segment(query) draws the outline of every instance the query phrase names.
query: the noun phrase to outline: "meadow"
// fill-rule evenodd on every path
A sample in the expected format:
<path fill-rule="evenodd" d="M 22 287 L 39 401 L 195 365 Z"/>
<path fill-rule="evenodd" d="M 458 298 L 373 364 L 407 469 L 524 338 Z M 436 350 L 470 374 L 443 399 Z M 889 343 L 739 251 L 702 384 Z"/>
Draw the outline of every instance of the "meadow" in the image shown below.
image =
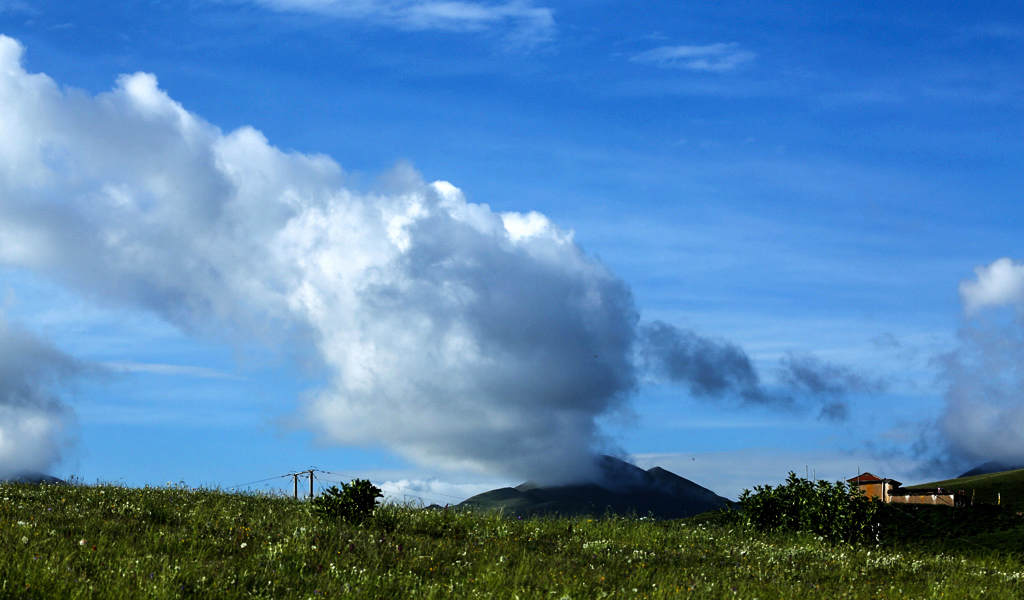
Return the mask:
<path fill-rule="evenodd" d="M 311 513 L 308 503 L 285 498 L 174 486 L 141 489 L 108 485 L 68 486 L 3 483 L 0 494 L 0 598 L 237 598 L 677 598 L 914 598 L 1021 597 L 1024 593 L 1024 560 L 1018 552 L 947 543 L 939 552 L 930 544 L 876 543 L 854 546 L 835 544 L 804 534 L 759 535 L 715 516 L 673 521 L 618 517 L 512 518 L 498 514 L 386 505 L 358 525 Z"/>

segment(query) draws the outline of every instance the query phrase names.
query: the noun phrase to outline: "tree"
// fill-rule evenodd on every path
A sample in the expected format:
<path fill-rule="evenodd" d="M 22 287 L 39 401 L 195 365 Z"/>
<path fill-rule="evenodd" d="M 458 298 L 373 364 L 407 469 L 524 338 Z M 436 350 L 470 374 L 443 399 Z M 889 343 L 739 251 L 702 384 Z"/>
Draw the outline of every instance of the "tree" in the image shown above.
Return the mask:
<path fill-rule="evenodd" d="M 745 524 L 757 530 L 767 532 L 799 531 L 813 533 L 834 542 L 839 541 L 858 543 L 868 538 L 879 503 L 865 496 L 860 488 L 843 482 L 811 481 L 798 477 L 791 470 L 785 483 L 776 487 L 768 486 L 755 486 L 754 491 L 744 490 L 739 499 L 741 510 L 739 517 Z"/>
<path fill-rule="evenodd" d="M 348 484 L 342 483 L 340 490 L 336 485 L 329 488 L 320 496 L 311 501 L 312 510 L 325 516 L 332 517 L 339 517 L 345 521 L 359 522 L 372 515 L 376 505 L 376 499 L 384 496 L 381 491 L 368 480 L 354 479 Z"/>

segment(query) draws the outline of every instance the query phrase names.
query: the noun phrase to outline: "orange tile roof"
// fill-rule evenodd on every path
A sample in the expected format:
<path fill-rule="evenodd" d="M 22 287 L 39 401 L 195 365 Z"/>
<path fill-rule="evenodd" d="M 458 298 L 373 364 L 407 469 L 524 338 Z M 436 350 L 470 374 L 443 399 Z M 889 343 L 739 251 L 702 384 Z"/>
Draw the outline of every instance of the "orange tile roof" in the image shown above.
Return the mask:
<path fill-rule="evenodd" d="M 862 474 L 847 480 L 847 482 L 857 485 L 891 482 L 897 488 L 901 483 L 892 479 L 886 479 L 880 478 L 868 472 L 861 473 Z"/>

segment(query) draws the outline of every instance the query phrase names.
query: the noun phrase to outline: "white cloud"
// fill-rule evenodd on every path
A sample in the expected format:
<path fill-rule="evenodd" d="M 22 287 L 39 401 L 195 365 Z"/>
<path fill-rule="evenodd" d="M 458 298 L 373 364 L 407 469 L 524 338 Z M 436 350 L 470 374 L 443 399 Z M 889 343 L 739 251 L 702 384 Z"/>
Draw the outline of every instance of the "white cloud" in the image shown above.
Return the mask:
<path fill-rule="evenodd" d="M 672 46 L 663 46 L 637 54 L 631 58 L 635 62 L 645 63 L 663 67 L 697 71 L 720 72 L 730 71 L 753 61 L 756 57 L 755 53 L 741 48 L 738 43 L 717 43 L 709 45 L 695 46 L 684 45 Z"/>
<path fill-rule="evenodd" d="M 1019 307 L 1024 306 L 1024 265 L 1005 257 L 997 260 L 986 266 L 975 266 L 976 281 L 961 281 L 959 288 L 960 297 L 966 313 L 970 316 L 987 307 L 992 307 L 1012 305 Z"/>
<path fill-rule="evenodd" d="M 433 30 L 471 32 L 503 30 L 511 42 L 532 44 L 549 40 L 555 32 L 555 22 L 551 8 L 537 7 L 525 0 L 500 3 L 488 3 L 464 1 L 422 0 L 250 0 L 273 10 L 320 14 L 334 18 L 362 20 L 406 30 Z"/>
<path fill-rule="evenodd" d="M 394 481 L 386 481 L 378 485 L 384 494 L 384 501 L 402 504 L 411 503 L 415 505 L 427 505 L 436 504 L 441 506 L 457 504 L 475 495 L 489 491 L 499 486 L 493 483 L 454 483 L 433 479 L 403 479 Z"/>
<path fill-rule="evenodd" d="M 313 348 L 330 375 L 330 384 L 301 403 L 301 422 L 329 444 L 385 445 L 421 463 L 536 478 L 580 475 L 576 470 L 603 442 L 594 419 L 624 403 L 634 383 L 632 352 L 637 316 L 628 287 L 571 241 L 571 236 L 541 216 L 496 214 L 485 205 L 468 203 L 458 188 L 445 182 L 425 183 L 409 166 L 399 166 L 393 179 L 404 183 L 392 194 L 366 194 L 345 188 L 343 171 L 329 157 L 282 152 L 251 127 L 225 133 L 191 113 L 160 90 L 152 74 L 123 75 L 111 92 L 92 97 L 23 70 L 19 43 L 0 36 L 0 177 L 0 224 L 19 235 L 15 242 L 0 236 L 0 263 L 33 271 L 103 304 L 154 313 L 195 336 L 231 334 L 238 342 Z"/>

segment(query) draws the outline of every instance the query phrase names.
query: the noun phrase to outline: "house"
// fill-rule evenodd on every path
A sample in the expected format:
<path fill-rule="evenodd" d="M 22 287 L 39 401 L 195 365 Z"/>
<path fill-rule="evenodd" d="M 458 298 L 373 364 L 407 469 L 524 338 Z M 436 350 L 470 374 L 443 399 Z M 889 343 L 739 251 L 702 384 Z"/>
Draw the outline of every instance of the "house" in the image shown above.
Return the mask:
<path fill-rule="evenodd" d="M 870 473 L 866 472 L 846 481 L 852 485 L 859 487 L 868 498 L 876 498 L 885 503 L 890 502 L 891 494 L 892 490 L 899 488 L 901 482 L 891 479 L 886 479 L 880 478 Z"/>

